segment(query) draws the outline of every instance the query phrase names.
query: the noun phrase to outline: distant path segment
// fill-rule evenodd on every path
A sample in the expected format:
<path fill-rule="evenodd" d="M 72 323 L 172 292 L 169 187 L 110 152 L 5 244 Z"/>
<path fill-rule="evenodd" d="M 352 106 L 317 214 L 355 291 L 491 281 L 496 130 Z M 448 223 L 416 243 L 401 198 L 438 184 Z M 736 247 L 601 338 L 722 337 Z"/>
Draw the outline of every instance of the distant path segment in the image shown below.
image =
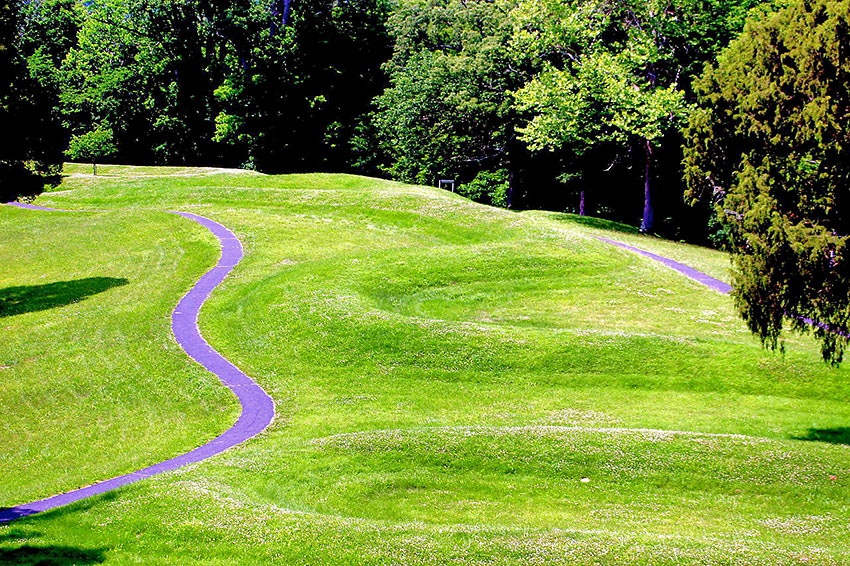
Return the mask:
<path fill-rule="evenodd" d="M 598 236 L 593 237 L 599 240 L 617 246 L 652 259 L 662 264 L 683 274 L 687 277 L 723 294 L 729 294 L 732 289 L 730 285 L 684 264 L 639 248 L 610 239 Z"/>
<path fill-rule="evenodd" d="M 177 341 L 187 354 L 205 368 L 219 377 L 223 383 L 235 393 L 242 407 L 241 415 L 233 426 L 215 439 L 189 452 L 143 469 L 49 498 L 0 510 L 0 522 L 6 522 L 66 505 L 96 495 L 101 494 L 148 477 L 207 459 L 259 434 L 271 423 L 275 414 L 274 403 L 267 393 L 250 378 L 210 346 L 201 335 L 197 324 L 199 310 L 214 288 L 220 284 L 243 256 L 241 243 L 231 231 L 222 225 L 204 217 L 184 212 L 172 212 L 200 224 L 209 230 L 220 240 L 221 257 L 217 265 L 207 272 L 181 300 L 172 313 L 172 330 Z M 33 210 L 58 210 L 17 203 L 8 203 L 18 207 Z"/>
<path fill-rule="evenodd" d="M 729 294 L 733 288 L 730 285 L 686 265 L 642 249 L 613 240 L 598 236 L 592 236 L 599 240 L 610 244 L 615 245 L 659 262 L 710 288 L 725 294 Z M 811 326 L 815 326 L 850 339 L 850 333 L 834 328 L 828 324 L 816 321 L 811 318 L 793 314 L 786 311 L 786 316 L 795 318 Z"/>
<path fill-rule="evenodd" d="M 72 210 L 59 209 L 44 207 L 39 206 L 25 203 L 14 202 L 4 203 L 15 207 L 29 210 L 48 211 L 63 211 L 72 212 Z"/>

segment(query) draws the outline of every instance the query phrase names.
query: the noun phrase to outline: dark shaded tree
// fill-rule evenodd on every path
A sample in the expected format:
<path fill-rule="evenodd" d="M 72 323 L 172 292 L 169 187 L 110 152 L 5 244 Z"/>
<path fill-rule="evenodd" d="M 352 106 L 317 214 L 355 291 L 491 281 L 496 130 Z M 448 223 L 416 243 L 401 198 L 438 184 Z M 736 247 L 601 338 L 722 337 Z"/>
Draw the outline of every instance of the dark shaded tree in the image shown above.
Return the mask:
<path fill-rule="evenodd" d="M 54 109 L 57 101 L 53 91 L 37 79 L 37 68 L 32 72 L 22 51 L 22 36 L 23 18 L 20 4 L 13 0 L 2 0 L 0 4 L 0 133 L 0 203 L 38 195 L 46 185 L 58 182 L 58 175 L 61 170 L 64 137 L 60 122 Z"/>
<path fill-rule="evenodd" d="M 389 55 L 389 44 L 383 25 L 387 15 L 383 0 L 340 2 L 333 0 L 196 1 L 176 0 L 95 0 L 77 5 L 81 24 L 77 39 L 62 63 L 62 108 L 70 135 L 81 135 L 107 123 L 113 128 L 117 161 L 136 163 L 240 165 L 270 172 L 327 169 L 346 170 L 353 161 L 350 142 L 359 121 L 384 84 L 380 65 Z"/>
<path fill-rule="evenodd" d="M 230 144 L 246 166 L 270 172 L 348 169 L 356 159 L 353 140 L 372 99 L 385 85 L 380 65 L 389 55 L 390 43 L 384 26 L 388 8 L 384 0 L 365 0 L 357 2 L 326 0 L 301 0 L 297 2 L 272 2 L 271 8 L 253 9 L 244 23 L 246 41 L 244 49 L 235 43 L 228 57 L 226 78 L 215 92 L 222 109 L 215 118 L 217 140 Z"/>
<path fill-rule="evenodd" d="M 842 359 L 850 329 L 850 260 L 847 243 L 850 232 L 850 129 L 846 126 L 850 120 L 850 1 L 794 0 L 781 9 L 762 14 L 748 23 L 743 34 L 724 51 L 715 66 L 709 66 L 697 85 L 702 107 L 691 116 L 686 137 L 685 164 L 690 198 L 714 203 L 720 223 L 729 231 L 734 260 L 733 292 L 736 304 L 748 326 L 769 348 L 778 348 L 785 323 L 797 331 L 812 332 L 821 343 L 824 360 L 836 363 Z"/>
<path fill-rule="evenodd" d="M 519 176 L 531 155 L 517 139 L 518 114 L 512 106 L 510 91 L 520 87 L 532 74 L 534 67 L 529 59 L 509 48 L 512 26 L 509 13 L 517 3 L 513 0 L 407 0 L 400 3 L 389 19 L 388 27 L 395 43 L 393 56 L 385 66 L 392 84 L 376 101 L 377 111 L 372 115 L 375 133 L 382 155 L 382 170 L 401 180 L 433 185 L 439 178 L 454 178 L 462 184 L 475 182 L 466 191 L 480 200 L 494 202 L 494 196 L 501 205 L 511 206 Z"/>
<path fill-rule="evenodd" d="M 219 2 L 187 2 L 179 0 L 99 0 L 78 6 L 81 23 L 76 42 L 65 58 L 62 70 L 62 107 L 70 135 L 81 135 L 108 123 L 113 130 L 118 160 L 131 163 L 191 164 L 214 164 L 225 159 L 226 149 L 213 141 L 215 114 L 217 110 L 214 89 L 224 75 L 222 58 L 232 21 L 240 21 L 235 13 L 241 2 L 227 9 L 221 7 Z"/>

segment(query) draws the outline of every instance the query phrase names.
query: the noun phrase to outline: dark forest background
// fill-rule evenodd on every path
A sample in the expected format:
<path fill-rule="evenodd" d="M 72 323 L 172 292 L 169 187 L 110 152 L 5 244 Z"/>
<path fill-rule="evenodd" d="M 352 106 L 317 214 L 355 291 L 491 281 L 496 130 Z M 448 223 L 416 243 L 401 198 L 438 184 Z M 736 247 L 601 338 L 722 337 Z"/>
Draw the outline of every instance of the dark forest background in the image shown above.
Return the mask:
<path fill-rule="evenodd" d="M 30 143 L 4 135 L 3 162 L 8 179 L 16 163 L 27 162 L 44 175 L 56 170 L 48 165 L 64 158 L 132 164 L 207 165 L 248 168 L 270 173 L 326 171 L 362 173 L 435 186 L 439 179 L 456 179 L 458 191 L 481 202 L 518 209 L 545 209 L 596 215 L 633 224 L 670 237 L 705 243 L 723 243 L 723 233 L 712 223 L 708 205 L 689 207 L 684 200 L 681 128 L 695 103 L 692 82 L 742 28 L 749 10 L 763 3 L 751 0 L 65 0 L 4 1 L 0 42 L 6 92 L 0 112 L 4 132 L 28 132 Z"/>

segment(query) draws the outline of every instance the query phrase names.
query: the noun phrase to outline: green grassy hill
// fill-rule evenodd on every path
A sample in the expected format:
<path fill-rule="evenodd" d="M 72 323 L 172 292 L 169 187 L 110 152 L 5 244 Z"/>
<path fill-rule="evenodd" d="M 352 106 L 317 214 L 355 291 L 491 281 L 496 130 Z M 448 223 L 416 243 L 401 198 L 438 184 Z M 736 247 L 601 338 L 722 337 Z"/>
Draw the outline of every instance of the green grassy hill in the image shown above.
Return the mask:
<path fill-rule="evenodd" d="M 5 423 L 0 429 L 0 506 L 16 504 L 126 472 L 195 447 L 231 425 L 239 409 L 228 392 L 184 355 L 171 337 L 168 314 L 185 291 L 217 258 L 215 239 L 202 228 L 165 210 L 200 213 L 229 227 L 245 242 L 245 259 L 201 311 L 201 329 L 211 344 L 259 382 L 276 401 L 278 418 L 264 434 L 209 461 L 55 511 L 0 527 L 0 563 L 119 564 L 722 564 L 850 564 L 850 376 L 821 363 L 818 348 L 806 338 L 788 337 L 785 356 L 764 352 L 732 311 L 730 300 L 660 265 L 591 238 L 596 233 L 642 247 L 728 280 L 728 259 L 722 253 L 630 234 L 609 223 L 544 212 L 517 213 L 481 206 L 436 189 L 347 175 L 265 175 L 221 170 L 105 166 L 94 179 L 86 166 L 69 165 L 64 183 L 37 204 L 105 212 L 47 213 L 0 207 L 0 296 L 9 306 L 0 311 L 0 407 Z"/>

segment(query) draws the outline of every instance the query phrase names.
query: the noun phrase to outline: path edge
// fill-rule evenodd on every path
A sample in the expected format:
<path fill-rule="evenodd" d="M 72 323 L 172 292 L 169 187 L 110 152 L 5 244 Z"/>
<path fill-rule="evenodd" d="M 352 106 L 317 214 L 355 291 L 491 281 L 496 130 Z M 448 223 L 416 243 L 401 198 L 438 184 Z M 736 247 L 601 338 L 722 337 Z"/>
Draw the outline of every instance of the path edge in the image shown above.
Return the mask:
<path fill-rule="evenodd" d="M 239 400 L 241 407 L 240 416 L 232 426 L 212 440 L 190 451 L 139 470 L 118 476 L 87 486 L 39 500 L 11 507 L 0 509 L 0 524 L 47 511 L 122 487 L 148 477 L 205 460 L 260 434 L 273 422 L 275 415 L 274 401 L 260 386 L 208 344 L 201 334 L 198 325 L 199 311 L 212 292 L 243 258 L 242 242 L 227 227 L 205 217 L 187 212 L 169 211 L 175 214 L 196 222 L 211 232 L 219 241 L 220 257 L 216 265 L 201 276 L 177 304 L 171 314 L 171 328 L 175 339 L 187 355 L 218 378 Z M 62 210 L 20 203 L 4 203 L 28 210 L 67 212 Z"/>

